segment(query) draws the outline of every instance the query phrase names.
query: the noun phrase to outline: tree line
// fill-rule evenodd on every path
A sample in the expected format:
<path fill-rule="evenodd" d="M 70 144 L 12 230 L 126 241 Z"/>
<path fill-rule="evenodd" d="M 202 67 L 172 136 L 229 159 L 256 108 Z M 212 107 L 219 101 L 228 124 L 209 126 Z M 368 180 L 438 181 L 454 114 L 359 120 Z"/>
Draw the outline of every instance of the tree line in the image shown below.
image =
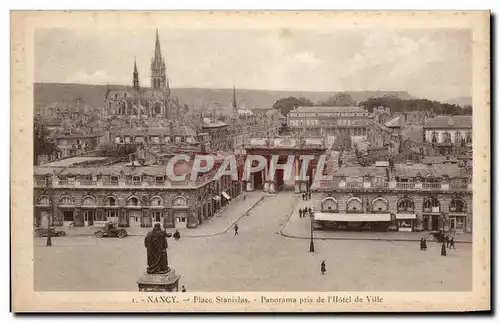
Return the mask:
<path fill-rule="evenodd" d="M 383 106 L 389 107 L 392 113 L 411 111 L 415 110 L 428 111 L 432 114 L 439 115 L 472 115 L 472 107 L 468 106 L 462 107 L 458 105 L 423 99 L 404 99 L 394 96 L 373 97 L 358 103 L 347 93 L 340 92 L 330 97 L 325 101 L 315 103 L 303 97 L 298 98 L 294 97 L 281 98 L 273 104 L 273 108 L 279 110 L 286 117 L 289 112 L 297 107 L 302 106 L 359 106 L 365 108 L 371 113 L 375 107 Z"/>

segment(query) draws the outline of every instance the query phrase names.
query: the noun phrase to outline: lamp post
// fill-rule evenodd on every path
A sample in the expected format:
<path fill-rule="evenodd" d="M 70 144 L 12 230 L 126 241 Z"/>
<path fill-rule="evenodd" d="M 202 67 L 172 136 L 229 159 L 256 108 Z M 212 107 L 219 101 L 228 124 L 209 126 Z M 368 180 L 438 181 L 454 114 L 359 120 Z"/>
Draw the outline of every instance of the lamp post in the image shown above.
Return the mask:
<path fill-rule="evenodd" d="M 52 246 L 51 235 L 51 224 L 52 218 L 54 215 L 55 207 L 54 192 L 53 194 L 52 178 L 46 177 L 46 185 L 49 192 L 50 197 L 50 201 L 52 205 L 51 210 L 49 213 L 47 228 L 48 232 L 47 235 L 46 246 L 48 247 Z"/>
<path fill-rule="evenodd" d="M 313 231 L 313 225 L 314 217 L 312 213 L 309 214 L 311 222 L 310 227 L 311 225 L 310 236 L 310 247 L 309 252 L 315 252 L 314 242 Z"/>

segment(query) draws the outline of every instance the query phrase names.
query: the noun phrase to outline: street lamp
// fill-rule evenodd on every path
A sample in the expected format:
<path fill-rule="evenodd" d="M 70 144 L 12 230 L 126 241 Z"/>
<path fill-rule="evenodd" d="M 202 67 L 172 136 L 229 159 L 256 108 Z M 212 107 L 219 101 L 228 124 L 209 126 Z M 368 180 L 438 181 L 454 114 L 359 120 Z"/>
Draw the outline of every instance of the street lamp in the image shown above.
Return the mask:
<path fill-rule="evenodd" d="M 314 242 L 313 231 L 313 225 L 314 217 L 312 213 L 309 214 L 311 221 L 311 225 L 310 223 L 311 228 L 310 233 L 310 247 L 309 252 L 315 252 Z"/>
<path fill-rule="evenodd" d="M 48 232 L 47 235 L 46 246 L 48 247 L 52 246 L 51 235 L 51 225 L 52 217 L 54 216 L 55 204 L 54 196 L 53 192 L 52 179 L 48 177 L 46 177 L 46 185 L 49 191 L 50 198 L 50 202 L 52 203 L 51 211 L 49 213 L 47 228 Z"/>

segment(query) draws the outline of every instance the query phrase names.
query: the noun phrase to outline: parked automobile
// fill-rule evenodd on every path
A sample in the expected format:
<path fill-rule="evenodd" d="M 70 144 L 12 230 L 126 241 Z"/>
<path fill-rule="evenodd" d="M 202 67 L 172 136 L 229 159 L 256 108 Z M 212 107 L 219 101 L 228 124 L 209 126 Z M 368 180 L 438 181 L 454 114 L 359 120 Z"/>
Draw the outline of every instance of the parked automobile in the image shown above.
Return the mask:
<path fill-rule="evenodd" d="M 37 228 L 35 231 L 35 235 L 39 237 L 48 237 L 50 233 L 51 238 L 52 237 L 62 237 L 66 235 L 66 232 L 62 231 L 63 230 L 58 230 L 51 228 L 50 229 L 46 228 Z"/>
<path fill-rule="evenodd" d="M 121 228 L 116 227 L 116 225 L 112 223 L 107 223 L 103 229 L 95 232 L 94 235 L 99 238 L 108 237 L 114 237 L 123 238 L 127 236 L 128 235 L 126 230 Z"/>

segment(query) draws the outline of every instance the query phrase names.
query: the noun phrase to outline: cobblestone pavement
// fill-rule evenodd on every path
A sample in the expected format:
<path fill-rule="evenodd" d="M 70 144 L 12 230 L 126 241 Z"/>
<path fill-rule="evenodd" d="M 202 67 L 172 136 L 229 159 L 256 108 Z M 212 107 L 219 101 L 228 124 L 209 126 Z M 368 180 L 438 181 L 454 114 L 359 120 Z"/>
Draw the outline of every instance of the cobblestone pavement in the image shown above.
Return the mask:
<path fill-rule="evenodd" d="M 428 241 L 434 241 L 434 237 L 430 236 L 428 231 L 420 232 L 391 232 L 379 232 L 363 231 L 359 232 L 353 231 L 314 230 L 314 238 L 322 239 L 355 240 L 380 240 L 385 241 L 389 240 L 396 241 L 418 241 L 422 238 L 427 238 Z M 298 210 L 307 206 L 312 207 L 310 201 L 303 201 L 301 199 L 297 206 L 282 230 L 282 235 L 287 237 L 298 238 L 310 238 L 310 220 L 309 216 L 300 218 Z M 457 234 L 454 236 L 457 243 L 472 243 L 472 234 L 468 233 Z"/>
<path fill-rule="evenodd" d="M 178 241 L 169 240 L 169 264 L 182 276 L 180 282 L 188 291 L 470 291 L 472 282 L 472 244 L 460 244 L 445 257 L 440 256 L 439 244 L 431 243 L 427 252 L 420 252 L 418 242 L 380 242 L 361 240 L 315 240 L 316 252 L 309 253 L 309 239 L 284 238 L 279 233 L 299 199 L 290 192 L 283 192 L 274 197 L 266 198 L 238 222 L 240 235 L 235 236 L 232 229 L 215 236 L 203 238 L 182 238 Z M 45 238 L 35 238 L 34 263 L 35 291 L 137 291 L 136 281 L 145 270 L 145 250 L 142 236 L 132 236 L 122 239 L 99 239 L 92 236 L 68 236 L 53 239 L 53 247 L 44 247 Z M 320 274 L 320 262 L 326 260 L 327 272 L 324 276 Z"/>
<path fill-rule="evenodd" d="M 206 221 L 199 227 L 195 229 L 189 229 L 184 227 L 178 228 L 179 231 L 182 237 L 205 237 L 220 234 L 231 228 L 236 221 L 237 221 L 260 202 L 265 197 L 270 195 L 261 191 L 256 191 L 252 192 L 244 192 L 238 199 L 233 201 L 227 208 L 218 213 L 210 219 Z M 67 232 L 67 234 L 72 236 L 77 235 L 92 235 L 101 228 L 91 227 L 74 227 L 70 228 L 66 227 L 56 227 L 56 229 L 61 229 Z M 127 233 L 132 236 L 145 236 L 152 228 L 132 227 L 126 227 Z M 174 229 L 167 229 L 167 231 L 174 231 Z M 243 198 L 243 194 L 248 197 Z"/>

